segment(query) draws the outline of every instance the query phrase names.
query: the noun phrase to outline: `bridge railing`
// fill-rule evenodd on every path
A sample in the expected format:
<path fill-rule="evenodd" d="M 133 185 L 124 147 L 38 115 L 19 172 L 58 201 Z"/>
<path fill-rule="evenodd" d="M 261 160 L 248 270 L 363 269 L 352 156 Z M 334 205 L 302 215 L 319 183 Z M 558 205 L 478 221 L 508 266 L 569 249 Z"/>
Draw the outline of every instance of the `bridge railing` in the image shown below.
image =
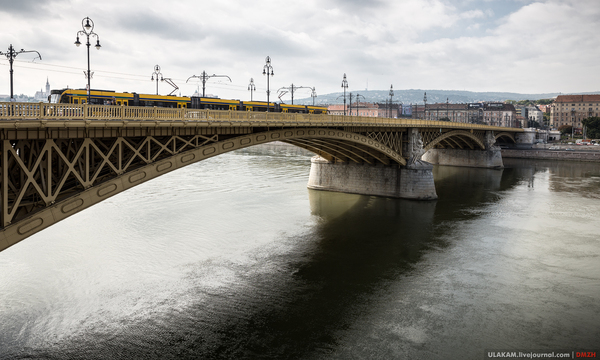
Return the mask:
<path fill-rule="evenodd" d="M 113 121 L 140 121 L 144 120 L 159 121 L 235 122 L 266 123 L 272 122 L 276 123 L 329 124 L 352 126 L 357 125 L 365 126 L 392 125 L 399 125 L 412 127 L 437 128 L 491 129 L 496 128 L 505 130 L 508 128 L 493 127 L 489 125 L 435 121 L 419 119 L 400 119 L 320 114 L 285 113 L 241 111 L 228 111 L 176 108 L 138 107 L 108 105 L 66 104 L 0 102 L 0 120 L 90 120 Z"/>

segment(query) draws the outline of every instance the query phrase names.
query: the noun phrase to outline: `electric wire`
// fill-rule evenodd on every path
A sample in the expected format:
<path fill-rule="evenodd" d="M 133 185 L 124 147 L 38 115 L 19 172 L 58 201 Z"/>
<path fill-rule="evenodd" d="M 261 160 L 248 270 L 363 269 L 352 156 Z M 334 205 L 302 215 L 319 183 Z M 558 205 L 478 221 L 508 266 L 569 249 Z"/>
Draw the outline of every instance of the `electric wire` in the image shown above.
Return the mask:
<path fill-rule="evenodd" d="M 17 67 L 19 68 L 56 73 L 60 73 L 76 75 L 80 75 L 79 72 L 65 70 L 51 69 L 43 68 L 46 67 L 50 67 L 83 71 L 85 73 L 86 69 L 71 66 L 61 65 L 44 62 L 45 63 L 15 59 L 13 63 L 19 63 Z M 94 75 L 101 78 L 129 81 L 147 81 L 147 75 L 134 74 L 104 70 L 94 70 Z M 243 93 L 247 93 L 247 86 L 218 81 L 214 83 L 210 83 L 210 88 L 232 91 Z M 184 83 L 184 85 L 190 85 L 197 86 L 201 83 L 199 79 L 197 84 L 193 83 L 186 83 L 186 79 L 182 79 L 174 78 L 173 81 Z M 9 66 L 8 59 L 0 59 L 0 66 Z M 266 91 L 266 88 L 259 85 L 256 91 Z M 121 76 L 116 76 L 104 75 L 106 74 L 123 75 Z M 27 65 L 36 65 L 34 66 L 25 66 Z"/>

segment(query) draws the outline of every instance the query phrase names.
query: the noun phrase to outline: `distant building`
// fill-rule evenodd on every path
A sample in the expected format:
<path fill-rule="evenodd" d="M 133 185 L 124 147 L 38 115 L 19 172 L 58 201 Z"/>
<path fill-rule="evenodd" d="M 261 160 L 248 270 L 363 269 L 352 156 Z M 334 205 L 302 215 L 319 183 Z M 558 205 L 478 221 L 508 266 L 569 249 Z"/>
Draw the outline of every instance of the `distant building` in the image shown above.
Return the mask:
<path fill-rule="evenodd" d="M 36 92 L 34 96 L 35 101 L 36 100 L 43 101 L 48 101 L 48 97 L 50 94 L 50 86 L 48 78 L 47 77 L 46 87 L 45 85 L 46 89 L 45 93 L 41 88 L 41 90 Z"/>
<path fill-rule="evenodd" d="M 441 103 L 437 104 L 418 105 L 414 104 L 394 104 L 391 107 L 389 103 L 377 103 L 355 102 L 351 104 L 346 104 L 346 116 L 382 117 L 391 118 L 410 117 L 415 119 L 436 120 L 444 120 L 452 122 L 486 124 L 494 126 L 511 127 L 521 127 L 528 126 L 526 122 L 517 121 L 517 116 L 515 108 L 512 104 L 496 103 L 482 103 L 460 104 Z M 328 112 L 332 115 L 344 115 L 344 104 L 328 105 Z"/>
<path fill-rule="evenodd" d="M 600 95 L 559 95 L 557 97 L 552 105 L 550 112 L 550 126 L 555 129 L 563 125 L 572 125 L 576 133 L 582 133 L 582 120 L 594 116 L 600 116 Z"/>
<path fill-rule="evenodd" d="M 513 105 L 501 103 L 480 103 L 460 104 L 439 103 L 435 104 L 427 104 L 425 110 L 425 105 L 415 105 L 413 109 L 413 118 L 431 120 L 445 120 L 453 122 L 470 123 L 486 124 L 494 126 L 513 127 L 522 127 L 521 123 L 516 122 L 516 111 Z"/>
<path fill-rule="evenodd" d="M 537 108 L 544 113 L 550 114 L 551 105 L 537 105 Z"/>
<path fill-rule="evenodd" d="M 346 115 L 349 116 L 379 117 L 380 112 L 381 110 L 378 105 L 373 103 L 360 102 L 356 102 L 351 104 L 346 104 Z M 328 110 L 329 114 L 334 115 L 344 115 L 344 106 L 345 105 L 341 104 L 328 105 Z"/>
<path fill-rule="evenodd" d="M 378 117 L 393 118 L 398 118 L 401 116 L 402 112 L 401 106 L 399 104 L 395 104 L 391 103 L 391 105 L 388 101 L 388 103 L 378 103 L 376 104 L 379 110 L 378 115 Z"/>
<path fill-rule="evenodd" d="M 526 116 L 523 117 L 529 121 L 527 122 L 532 122 L 534 121 L 539 123 L 537 124 L 543 125 L 543 113 L 538 107 L 534 106 L 531 106 L 526 108 Z M 524 127 L 528 127 L 530 126 L 526 126 Z"/>

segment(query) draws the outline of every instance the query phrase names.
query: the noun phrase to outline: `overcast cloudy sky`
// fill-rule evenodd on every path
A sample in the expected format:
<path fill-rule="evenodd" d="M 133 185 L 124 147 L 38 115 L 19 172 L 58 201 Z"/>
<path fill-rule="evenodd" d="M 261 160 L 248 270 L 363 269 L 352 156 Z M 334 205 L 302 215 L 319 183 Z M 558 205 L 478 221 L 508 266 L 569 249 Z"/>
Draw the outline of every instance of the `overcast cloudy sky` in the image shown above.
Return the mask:
<path fill-rule="evenodd" d="M 226 98 L 249 99 L 248 82 L 253 77 L 257 88 L 255 99 L 266 99 L 266 80 L 262 73 L 266 55 L 271 57 L 275 75 L 271 80 L 271 91 L 292 84 L 316 88 L 317 95 L 340 91 L 342 76 L 346 72 L 350 90 L 386 90 L 392 83 L 395 89 L 429 89 L 520 92 L 527 93 L 600 91 L 600 0 L 551 0 L 545 1 L 511 0 L 282 0 L 157 1 L 0 0 L 0 51 L 6 52 L 10 43 L 19 49 L 40 51 L 43 60 L 32 62 L 32 54 L 20 54 L 14 63 L 15 93 L 32 94 L 43 87 L 48 76 L 52 88 L 82 88 L 87 83 L 83 73 L 87 66 L 85 46 L 75 47 L 74 42 L 84 16 L 92 17 L 102 48 L 98 51 L 91 47 L 92 88 L 153 94 L 156 85 L 150 79 L 154 65 L 159 64 L 164 77 L 172 78 L 183 95 L 191 95 L 197 88 L 199 81 L 186 79 L 203 72 L 229 75 L 233 81 L 213 78 L 207 84 L 207 92 Z M 0 94 L 9 94 L 9 69 L 7 60 L 3 55 L 0 64 Z M 159 83 L 159 91 L 165 95 L 172 89 L 165 83 Z M 309 97 L 309 90 L 298 90 L 296 98 Z"/>

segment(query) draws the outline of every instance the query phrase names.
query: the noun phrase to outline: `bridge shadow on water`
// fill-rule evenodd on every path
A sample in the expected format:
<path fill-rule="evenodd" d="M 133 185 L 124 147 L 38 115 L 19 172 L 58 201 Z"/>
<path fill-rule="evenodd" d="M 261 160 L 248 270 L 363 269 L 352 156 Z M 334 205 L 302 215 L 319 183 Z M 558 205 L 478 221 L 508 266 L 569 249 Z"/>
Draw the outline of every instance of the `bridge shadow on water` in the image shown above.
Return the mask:
<path fill-rule="evenodd" d="M 116 333 L 107 334 L 99 330 L 69 340 L 41 353 L 30 352 L 28 358 L 75 359 L 117 358 L 172 359 L 279 359 L 326 358 L 338 347 L 340 336 L 370 309 L 370 302 L 391 283 L 399 283 L 418 267 L 424 255 L 432 251 L 441 251 L 448 246 L 442 235 L 452 223 L 474 217 L 478 213 L 464 210 L 482 207 L 499 199 L 498 192 L 512 188 L 529 177 L 529 170 L 516 168 L 494 170 L 436 167 L 434 173 L 439 200 L 427 202 L 391 199 L 308 190 L 311 211 L 317 222 L 307 233 L 282 240 L 291 250 L 266 256 L 251 269 L 231 263 L 227 267 L 242 279 L 241 284 L 233 284 L 230 289 L 206 289 L 201 284 L 203 264 L 197 264 L 197 269 L 190 269 L 189 290 L 180 296 L 189 299 L 185 308 L 154 316 L 146 320 L 126 324 Z"/>

